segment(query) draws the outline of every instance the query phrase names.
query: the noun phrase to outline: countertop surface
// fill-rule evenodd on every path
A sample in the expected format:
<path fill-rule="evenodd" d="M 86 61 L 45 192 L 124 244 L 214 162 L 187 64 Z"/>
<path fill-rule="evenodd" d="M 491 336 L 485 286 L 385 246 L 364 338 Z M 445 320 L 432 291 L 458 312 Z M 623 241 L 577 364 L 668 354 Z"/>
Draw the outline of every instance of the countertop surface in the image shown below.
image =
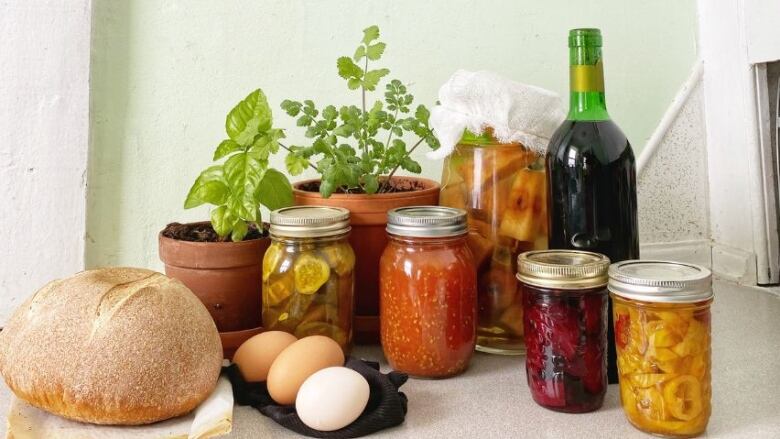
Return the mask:
<path fill-rule="evenodd" d="M 585 414 L 563 414 L 547 410 L 533 403 L 525 380 L 524 357 L 505 357 L 476 353 L 468 370 L 460 376 L 444 380 L 409 380 L 401 389 L 408 397 L 408 412 L 405 422 L 401 426 L 378 433 L 373 437 L 392 438 L 583 438 L 615 438 L 652 437 L 636 430 L 627 422 L 620 407 L 618 385 L 609 385 L 603 409 Z M 742 287 L 723 282 L 716 282 L 713 310 L 713 411 L 705 437 L 730 438 L 780 438 L 780 296 L 757 288 Z M 233 433 L 227 437 L 245 439 L 298 437 L 272 422 L 250 407 L 235 407 Z M 368 359 L 383 359 L 379 346 L 365 346 L 356 348 L 355 355 Z M 0 386 L 0 411 L 7 413 L 11 392 L 4 386 Z"/>

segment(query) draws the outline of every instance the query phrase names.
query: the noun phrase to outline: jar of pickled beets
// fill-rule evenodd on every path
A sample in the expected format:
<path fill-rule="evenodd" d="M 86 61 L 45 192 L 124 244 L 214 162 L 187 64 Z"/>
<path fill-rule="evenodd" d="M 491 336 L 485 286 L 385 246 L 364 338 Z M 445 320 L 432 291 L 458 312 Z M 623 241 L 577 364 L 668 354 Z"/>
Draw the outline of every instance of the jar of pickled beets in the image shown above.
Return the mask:
<path fill-rule="evenodd" d="M 518 277 L 523 295 L 524 325 L 527 352 L 526 365 L 526 375 L 532 397 L 540 405 L 551 410 L 573 413 L 580 413 L 596 410 L 602 406 L 607 384 L 606 370 L 607 326 L 607 275 L 610 261 L 606 256 L 596 253 L 571 250 L 545 250 L 521 253 L 518 257 Z"/>
<path fill-rule="evenodd" d="M 388 212 L 387 230 L 389 241 L 380 259 L 380 335 L 384 354 L 392 368 L 416 377 L 443 378 L 459 374 L 466 369 L 473 354 L 476 342 L 477 296 L 476 269 L 466 239 L 468 228 L 465 210 L 436 206 L 418 206 L 394 209 Z"/>
<path fill-rule="evenodd" d="M 656 435 L 672 437 L 693 437 L 705 432 L 711 412 L 711 306 L 713 299 L 711 284 L 711 272 L 706 268 L 692 264 L 660 261 L 642 261 L 632 260 L 614 264 L 609 271 L 609 289 L 612 296 L 621 403 L 629 422 L 642 431 Z"/>

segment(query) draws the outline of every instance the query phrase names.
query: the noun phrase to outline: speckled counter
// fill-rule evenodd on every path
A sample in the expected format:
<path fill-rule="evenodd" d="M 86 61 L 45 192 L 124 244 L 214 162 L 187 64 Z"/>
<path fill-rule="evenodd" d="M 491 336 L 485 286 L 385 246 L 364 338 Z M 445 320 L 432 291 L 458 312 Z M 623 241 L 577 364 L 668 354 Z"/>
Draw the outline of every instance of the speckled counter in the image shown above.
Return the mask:
<path fill-rule="evenodd" d="M 541 408 L 533 402 L 525 381 L 523 357 L 503 357 L 476 353 L 469 370 L 457 377 L 445 380 L 409 380 L 402 388 L 409 400 L 409 411 L 404 424 L 374 436 L 385 438 L 617 438 L 652 437 L 636 430 L 625 420 L 620 404 L 617 384 L 609 386 L 603 409 L 588 414 L 561 414 Z M 715 301 L 713 309 L 713 413 L 705 437 L 730 438 L 780 438 L 780 296 L 766 291 L 718 282 L 715 287 Z M 228 437 L 246 439 L 300 437 L 286 431 L 251 408 L 236 406 L 234 414 L 234 432 Z M 359 347 L 354 354 L 369 359 L 381 358 L 381 349 L 377 347 Z M 3 385 L 0 395 L 0 411 L 7 412 L 9 392 Z"/>

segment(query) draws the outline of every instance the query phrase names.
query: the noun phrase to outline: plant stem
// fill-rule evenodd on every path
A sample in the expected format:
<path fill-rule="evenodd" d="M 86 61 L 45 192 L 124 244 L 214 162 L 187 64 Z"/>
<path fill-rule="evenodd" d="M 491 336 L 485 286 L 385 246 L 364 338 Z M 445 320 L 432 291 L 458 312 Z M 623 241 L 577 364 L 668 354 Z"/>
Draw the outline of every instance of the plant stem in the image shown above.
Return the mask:
<path fill-rule="evenodd" d="M 392 178 L 401 165 L 401 163 L 405 158 L 410 156 L 413 151 L 425 140 L 422 137 L 404 156 L 399 163 L 389 174 L 382 186 L 382 190 L 379 191 L 380 193 L 385 191 L 389 186 Z"/>
<path fill-rule="evenodd" d="M 277 142 L 278 145 L 284 149 L 289 152 L 293 152 L 292 151 L 290 148 L 279 142 Z M 307 163 L 309 167 L 318 172 L 320 172 L 319 171 L 316 166 L 314 166 L 307 158 Z"/>
<path fill-rule="evenodd" d="M 362 116 L 363 120 L 362 127 L 362 139 L 364 154 L 368 154 L 367 136 L 367 132 L 366 125 L 367 121 L 366 108 L 366 92 L 365 85 L 361 84 L 362 100 Z M 365 63 L 364 76 L 368 69 L 368 55 L 365 58 Z"/>

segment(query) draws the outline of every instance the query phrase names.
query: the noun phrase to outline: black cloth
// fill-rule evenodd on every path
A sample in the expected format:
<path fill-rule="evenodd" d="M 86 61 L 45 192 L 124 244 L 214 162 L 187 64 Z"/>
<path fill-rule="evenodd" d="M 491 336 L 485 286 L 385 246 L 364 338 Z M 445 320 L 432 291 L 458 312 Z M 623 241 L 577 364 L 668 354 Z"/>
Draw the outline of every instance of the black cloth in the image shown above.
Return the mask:
<path fill-rule="evenodd" d="M 384 374 L 379 371 L 379 363 L 356 359 L 349 357 L 345 366 L 358 372 L 367 380 L 370 388 L 370 396 L 366 407 L 360 417 L 351 424 L 339 430 L 328 432 L 314 430 L 305 425 L 298 416 L 294 406 L 282 406 L 275 403 L 270 396 L 264 383 L 246 383 L 236 365 L 232 364 L 224 369 L 232 385 L 235 402 L 240 405 L 250 405 L 280 425 L 297 433 L 311 437 L 336 439 L 361 437 L 403 423 L 407 409 L 407 396 L 398 390 L 409 378 L 406 374 L 395 372 Z"/>

